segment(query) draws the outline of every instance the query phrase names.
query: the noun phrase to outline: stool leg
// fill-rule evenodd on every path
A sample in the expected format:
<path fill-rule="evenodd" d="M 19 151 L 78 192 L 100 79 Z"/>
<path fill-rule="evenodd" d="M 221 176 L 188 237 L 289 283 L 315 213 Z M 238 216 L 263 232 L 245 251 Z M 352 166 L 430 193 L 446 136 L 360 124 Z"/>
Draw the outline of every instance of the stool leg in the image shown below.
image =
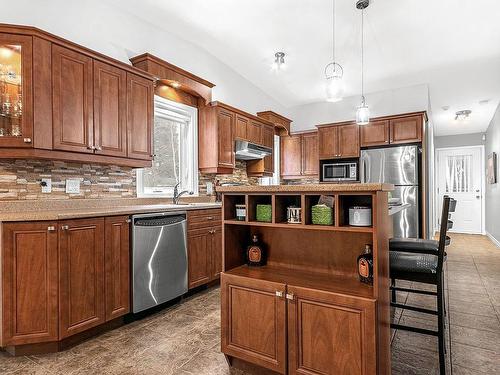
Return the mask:
<path fill-rule="evenodd" d="M 393 303 L 396 303 L 396 292 L 393 288 L 391 291 L 391 299 Z M 396 283 L 395 284 L 395 279 L 391 279 L 391 286 L 394 287 L 395 287 Z"/>
<path fill-rule="evenodd" d="M 441 274 L 438 280 L 437 291 L 438 319 L 438 337 L 439 355 L 439 359 L 440 375 L 446 375 L 446 359 L 445 332 L 444 309 L 444 297 L 443 278 Z"/>

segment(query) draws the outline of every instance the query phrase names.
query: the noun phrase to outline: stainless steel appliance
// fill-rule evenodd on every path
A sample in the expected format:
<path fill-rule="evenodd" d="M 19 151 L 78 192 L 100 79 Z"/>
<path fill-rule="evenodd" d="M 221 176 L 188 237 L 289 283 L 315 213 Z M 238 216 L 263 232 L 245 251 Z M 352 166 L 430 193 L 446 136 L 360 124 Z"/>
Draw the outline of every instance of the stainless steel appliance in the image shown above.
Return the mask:
<path fill-rule="evenodd" d="M 239 160 L 256 160 L 261 159 L 272 154 L 272 148 L 252 143 L 246 141 L 236 140 L 235 143 L 235 158 Z"/>
<path fill-rule="evenodd" d="M 358 179 L 357 171 L 358 167 L 356 162 L 337 162 L 333 163 L 326 163 L 322 164 L 322 182 L 332 182 L 353 181 L 357 181 Z"/>
<path fill-rule="evenodd" d="M 185 212 L 177 212 L 173 213 L 156 213 L 136 215 L 132 215 L 132 284 L 133 296 L 132 311 L 136 313 L 173 299 L 182 295 L 188 291 L 187 256 L 186 217 Z"/>
<path fill-rule="evenodd" d="M 362 150 L 360 163 L 361 181 L 365 183 L 389 183 L 395 185 L 395 189 L 392 193 L 392 198 L 399 198 L 400 204 L 410 204 L 409 207 L 393 215 L 394 221 L 394 237 L 399 238 L 418 238 L 420 234 L 419 227 L 419 183 L 418 146 L 401 146 L 378 149 Z"/>

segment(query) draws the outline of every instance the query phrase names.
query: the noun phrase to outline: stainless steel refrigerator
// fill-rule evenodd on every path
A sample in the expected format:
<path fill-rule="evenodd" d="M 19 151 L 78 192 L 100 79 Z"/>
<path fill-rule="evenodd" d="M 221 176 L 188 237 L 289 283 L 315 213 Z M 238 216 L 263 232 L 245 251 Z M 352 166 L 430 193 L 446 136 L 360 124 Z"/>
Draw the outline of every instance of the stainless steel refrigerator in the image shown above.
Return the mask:
<path fill-rule="evenodd" d="M 401 146 L 377 149 L 362 150 L 360 164 L 361 181 L 365 183 L 389 183 L 395 185 L 395 189 L 392 193 L 392 198 L 400 198 L 400 204 L 411 204 L 409 207 L 393 215 L 394 225 L 394 230 L 393 234 L 395 238 L 419 238 L 419 185 L 418 146 Z"/>

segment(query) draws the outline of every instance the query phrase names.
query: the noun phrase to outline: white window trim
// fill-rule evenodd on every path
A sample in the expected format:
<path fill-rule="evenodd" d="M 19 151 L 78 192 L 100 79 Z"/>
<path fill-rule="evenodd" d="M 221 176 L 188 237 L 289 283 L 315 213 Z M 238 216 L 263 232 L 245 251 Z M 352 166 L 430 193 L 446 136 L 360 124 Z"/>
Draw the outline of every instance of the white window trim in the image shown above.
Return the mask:
<path fill-rule="evenodd" d="M 175 121 L 189 122 L 189 136 L 192 140 L 191 144 L 186 153 L 193 156 L 190 161 L 192 172 L 192 180 L 188 189 L 192 191 L 194 196 L 198 196 L 199 192 L 198 179 L 198 112 L 197 108 L 180 103 L 175 102 L 155 95 L 154 99 L 155 105 L 155 114 L 160 110 L 162 115 Z M 137 197 L 142 198 L 158 198 L 173 197 L 173 188 L 167 188 L 159 189 L 158 193 L 145 193 L 143 183 L 143 169 L 137 169 L 136 173 Z"/>

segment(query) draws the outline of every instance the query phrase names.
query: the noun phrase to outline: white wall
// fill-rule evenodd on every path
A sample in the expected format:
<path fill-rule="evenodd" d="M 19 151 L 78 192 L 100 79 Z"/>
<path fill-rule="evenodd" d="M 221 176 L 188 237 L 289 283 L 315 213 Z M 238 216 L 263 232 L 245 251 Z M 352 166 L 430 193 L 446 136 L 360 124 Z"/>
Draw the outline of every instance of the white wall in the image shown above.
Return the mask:
<path fill-rule="evenodd" d="M 212 55 L 196 46 L 172 34 L 166 32 L 134 16 L 96 0 L 76 1 L 52 0 L 48 1 L 18 0 L 8 3 L 8 10 L 2 11 L 1 23 L 35 26 L 59 36 L 127 63 L 129 63 L 129 58 L 145 52 L 148 52 L 216 84 L 213 93 L 214 100 L 219 100 L 251 113 L 270 109 L 287 116 L 288 112 L 282 105 Z"/>
<path fill-rule="evenodd" d="M 385 91 L 372 93 L 365 95 L 367 103 L 370 109 L 371 117 L 375 117 L 428 110 L 429 104 L 428 85 L 420 85 Z M 300 131 L 314 128 L 315 125 L 344 121 L 349 121 L 355 119 L 355 115 L 356 109 L 360 102 L 359 96 L 344 98 L 341 102 L 331 103 L 325 101 L 297 106 L 290 109 L 290 116 L 294 121 L 292 124 L 292 131 Z"/>

